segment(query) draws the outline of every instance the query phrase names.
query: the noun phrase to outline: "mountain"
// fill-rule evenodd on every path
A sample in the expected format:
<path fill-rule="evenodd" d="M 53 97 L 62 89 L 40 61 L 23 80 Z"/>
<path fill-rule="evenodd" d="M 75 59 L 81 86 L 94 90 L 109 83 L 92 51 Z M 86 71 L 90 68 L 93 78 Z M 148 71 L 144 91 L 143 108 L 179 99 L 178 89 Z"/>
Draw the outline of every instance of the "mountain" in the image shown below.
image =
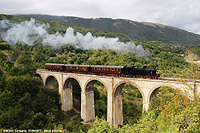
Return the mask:
<path fill-rule="evenodd" d="M 105 31 L 112 32 L 122 33 L 136 39 L 147 41 L 160 41 L 168 43 L 177 44 L 200 44 L 200 35 L 196 34 L 180 29 L 170 26 L 154 23 L 142 22 L 138 22 L 129 20 L 121 19 L 100 18 L 92 19 L 94 18 L 82 18 L 76 17 L 60 16 L 42 15 L 36 14 L 38 15 L 31 14 L 33 15 L 18 15 L 20 16 L 36 18 L 44 19 L 57 22 L 80 27 L 90 29 L 101 31 Z"/>

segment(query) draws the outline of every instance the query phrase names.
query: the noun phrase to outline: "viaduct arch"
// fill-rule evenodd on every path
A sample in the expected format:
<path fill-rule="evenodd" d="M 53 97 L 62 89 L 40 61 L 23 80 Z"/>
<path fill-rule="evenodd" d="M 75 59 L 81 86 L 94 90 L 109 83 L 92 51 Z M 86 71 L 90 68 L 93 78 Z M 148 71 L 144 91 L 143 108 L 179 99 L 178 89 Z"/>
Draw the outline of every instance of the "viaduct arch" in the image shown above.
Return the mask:
<path fill-rule="evenodd" d="M 52 75 L 49 75 L 46 79 L 44 84 L 50 87 L 51 89 L 58 88 L 59 84 L 58 85 L 58 80 L 56 79 L 57 78 Z"/>
<path fill-rule="evenodd" d="M 44 84 L 46 84 L 46 81 L 49 76 L 54 76 L 58 83 L 58 90 L 61 97 L 62 110 L 65 111 L 70 111 L 73 107 L 72 85 L 71 80 L 72 82 L 72 79 L 77 81 L 80 86 L 81 90 L 81 118 L 86 122 L 95 120 L 94 97 L 94 93 L 93 89 L 94 81 L 98 81 L 102 83 L 106 89 L 107 91 L 107 121 L 108 121 L 115 125 L 118 124 L 123 124 L 123 118 L 122 97 L 121 93 L 123 86 L 127 83 L 129 83 L 137 87 L 141 93 L 143 98 L 143 109 L 144 111 L 148 111 L 149 106 L 151 98 L 151 97 L 155 92 L 156 94 L 156 90 L 162 86 L 168 86 L 175 89 L 180 89 L 183 91 L 187 90 L 191 96 L 193 92 L 189 90 L 187 85 L 177 80 L 171 80 L 149 79 L 136 78 L 116 77 L 107 76 L 93 75 L 85 74 L 71 73 L 57 72 L 49 71 L 45 69 L 37 69 L 36 73 L 40 76 Z M 198 91 L 198 95 L 200 92 L 200 82 L 197 82 L 196 87 L 197 85 Z M 187 83 L 191 84 L 194 82 L 189 82 Z"/>
<path fill-rule="evenodd" d="M 122 98 L 123 100 L 122 95 L 122 89 L 124 86 L 124 85 L 128 83 L 133 85 L 137 87 L 142 95 L 142 98 L 144 98 L 144 95 L 139 86 L 133 82 L 128 80 L 124 80 L 126 81 L 122 81 L 117 84 L 114 88 L 113 93 L 113 106 L 114 104 L 113 110 L 114 120 L 115 124 L 119 124 L 123 123 L 123 107 Z"/>
<path fill-rule="evenodd" d="M 173 89 L 178 89 L 178 88 L 170 84 L 161 84 L 154 86 L 151 90 L 150 88 L 150 92 L 148 96 L 148 101 L 146 101 L 150 103 L 152 97 L 155 96 L 159 88 L 164 86 L 169 87 Z M 183 88 L 182 91 L 184 91 Z"/>

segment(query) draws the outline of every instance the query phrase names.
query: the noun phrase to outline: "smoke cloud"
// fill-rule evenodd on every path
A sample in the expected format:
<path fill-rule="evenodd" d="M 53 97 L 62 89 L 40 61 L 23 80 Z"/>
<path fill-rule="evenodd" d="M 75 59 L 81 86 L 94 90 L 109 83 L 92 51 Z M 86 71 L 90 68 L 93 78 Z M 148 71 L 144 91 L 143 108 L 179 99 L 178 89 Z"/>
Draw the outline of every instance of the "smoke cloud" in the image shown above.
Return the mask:
<path fill-rule="evenodd" d="M 119 38 L 110 38 L 91 36 L 93 35 L 89 32 L 85 35 L 82 34 L 78 32 L 75 33 L 73 28 L 69 27 L 64 35 L 62 35 L 58 32 L 54 34 L 48 34 L 47 30 L 49 26 L 50 25 L 39 22 L 34 19 L 29 20 L 31 21 L 26 21 L 22 22 L 19 24 L 14 23 L 10 23 L 8 20 L 4 20 L 0 21 L 0 24 L 1 38 L 6 41 L 10 44 L 24 43 L 29 45 L 33 45 L 37 40 L 41 40 L 43 45 L 50 45 L 58 50 L 61 46 L 69 44 L 73 45 L 77 48 L 90 49 L 102 49 L 106 50 L 110 49 L 120 53 L 129 53 L 129 52 L 138 56 L 139 57 L 143 57 L 149 61 L 152 61 L 152 57 L 149 50 L 147 48 L 145 51 L 142 45 L 138 45 L 136 46 L 133 42 L 129 42 L 125 43 L 119 41 Z"/>

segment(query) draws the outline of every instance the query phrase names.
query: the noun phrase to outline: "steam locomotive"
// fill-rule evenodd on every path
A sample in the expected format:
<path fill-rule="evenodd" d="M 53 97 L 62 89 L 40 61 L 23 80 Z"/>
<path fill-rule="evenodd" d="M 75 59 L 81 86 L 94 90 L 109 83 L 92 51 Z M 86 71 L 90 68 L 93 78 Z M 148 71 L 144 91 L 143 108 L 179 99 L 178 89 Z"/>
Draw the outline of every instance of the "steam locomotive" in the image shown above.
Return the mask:
<path fill-rule="evenodd" d="M 148 76 L 156 78 L 160 77 L 160 75 L 158 74 L 156 74 L 156 69 L 154 68 L 149 68 L 145 66 L 144 67 L 126 66 L 113 66 L 95 65 L 84 65 L 66 64 L 62 64 L 50 63 L 46 63 L 45 66 L 46 69 L 53 71 L 60 71 L 74 73 L 80 73 L 93 74 L 100 75 L 104 74 L 107 75 L 111 75 L 125 76 Z"/>

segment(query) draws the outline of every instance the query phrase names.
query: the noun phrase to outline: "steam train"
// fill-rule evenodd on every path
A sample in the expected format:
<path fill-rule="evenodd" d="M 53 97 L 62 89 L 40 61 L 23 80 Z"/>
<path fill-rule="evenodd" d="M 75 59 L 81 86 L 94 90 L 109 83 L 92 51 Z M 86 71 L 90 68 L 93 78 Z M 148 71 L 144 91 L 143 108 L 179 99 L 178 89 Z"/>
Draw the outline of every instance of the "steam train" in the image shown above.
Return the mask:
<path fill-rule="evenodd" d="M 46 69 L 53 71 L 60 71 L 74 73 L 83 73 L 90 74 L 103 75 L 101 74 L 107 75 L 122 76 L 147 76 L 155 78 L 157 78 L 161 75 L 157 74 L 156 73 L 156 69 L 154 68 L 149 68 L 145 66 L 144 67 L 126 66 L 113 66 L 95 65 L 84 65 L 66 64 L 62 64 L 50 63 L 46 63 L 45 66 Z"/>

